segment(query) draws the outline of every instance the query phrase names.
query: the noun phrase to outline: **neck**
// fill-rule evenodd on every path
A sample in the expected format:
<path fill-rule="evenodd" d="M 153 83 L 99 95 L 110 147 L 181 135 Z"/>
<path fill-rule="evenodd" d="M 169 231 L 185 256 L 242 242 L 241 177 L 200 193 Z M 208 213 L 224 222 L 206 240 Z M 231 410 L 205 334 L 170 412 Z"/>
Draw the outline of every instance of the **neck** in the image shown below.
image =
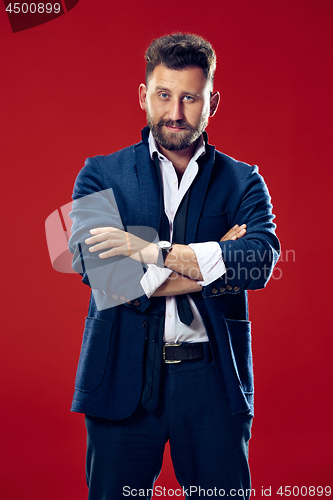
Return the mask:
<path fill-rule="evenodd" d="M 161 146 L 162 145 L 157 144 L 159 151 L 170 161 L 171 161 L 177 173 L 179 179 L 181 178 L 187 167 L 190 161 L 193 156 L 198 143 L 199 138 L 192 144 L 188 148 L 181 150 L 168 150 Z"/>

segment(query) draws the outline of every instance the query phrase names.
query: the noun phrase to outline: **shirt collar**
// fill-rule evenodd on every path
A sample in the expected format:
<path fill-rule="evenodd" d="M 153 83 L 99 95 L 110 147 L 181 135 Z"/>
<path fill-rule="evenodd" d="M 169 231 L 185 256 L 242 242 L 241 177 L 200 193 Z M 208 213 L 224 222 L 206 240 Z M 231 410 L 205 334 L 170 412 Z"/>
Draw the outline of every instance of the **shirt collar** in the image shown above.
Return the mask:
<path fill-rule="evenodd" d="M 167 159 L 164 155 L 159 152 L 156 141 L 155 140 L 151 131 L 150 130 L 148 139 L 150 156 L 153 160 L 153 156 L 155 152 L 157 153 L 159 160 L 167 160 Z M 203 134 L 201 134 L 196 149 L 192 158 L 193 161 L 196 161 L 200 156 L 204 155 L 206 151 L 206 147 L 204 139 Z"/>

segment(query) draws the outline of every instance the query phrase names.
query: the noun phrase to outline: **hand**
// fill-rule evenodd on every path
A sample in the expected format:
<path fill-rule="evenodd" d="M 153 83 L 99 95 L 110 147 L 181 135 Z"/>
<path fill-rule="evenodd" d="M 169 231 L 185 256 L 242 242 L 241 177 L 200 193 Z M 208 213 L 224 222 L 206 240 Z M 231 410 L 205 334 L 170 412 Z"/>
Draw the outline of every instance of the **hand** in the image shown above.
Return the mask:
<path fill-rule="evenodd" d="M 240 226 L 237 224 L 232 228 L 222 237 L 220 241 L 235 240 L 236 240 L 242 237 L 246 234 L 246 224 L 243 224 Z"/>
<path fill-rule="evenodd" d="M 137 261 L 149 264 L 156 263 L 158 258 L 159 250 L 156 244 L 144 240 L 132 234 L 116 228 L 110 227 L 106 227 L 102 228 L 97 228 L 90 230 L 92 237 L 86 239 L 85 242 L 88 245 L 95 245 L 89 248 L 90 253 L 107 250 L 99 254 L 99 257 L 103 259 L 120 255 L 128 256 Z"/>

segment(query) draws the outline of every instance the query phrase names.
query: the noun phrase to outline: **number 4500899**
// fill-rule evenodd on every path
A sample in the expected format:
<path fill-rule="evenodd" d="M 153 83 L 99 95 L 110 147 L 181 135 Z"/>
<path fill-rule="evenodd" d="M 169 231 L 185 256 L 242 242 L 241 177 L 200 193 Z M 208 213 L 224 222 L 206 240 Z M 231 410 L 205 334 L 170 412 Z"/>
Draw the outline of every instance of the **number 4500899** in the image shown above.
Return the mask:
<path fill-rule="evenodd" d="M 277 494 L 283 496 L 299 496 L 303 497 L 307 496 L 311 497 L 312 496 L 331 496 L 331 486 L 316 486 L 318 487 L 312 486 L 309 487 L 305 486 L 286 486 L 282 487 L 282 486 L 278 489 Z"/>
<path fill-rule="evenodd" d="M 26 3 L 14 2 L 16 3 L 11 3 L 6 7 L 6 11 L 10 13 L 24 13 L 24 14 L 28 13 L 32 14 L 39 13 L 54 13 L 58 14 L 61 9 L 60 3 Z"/>

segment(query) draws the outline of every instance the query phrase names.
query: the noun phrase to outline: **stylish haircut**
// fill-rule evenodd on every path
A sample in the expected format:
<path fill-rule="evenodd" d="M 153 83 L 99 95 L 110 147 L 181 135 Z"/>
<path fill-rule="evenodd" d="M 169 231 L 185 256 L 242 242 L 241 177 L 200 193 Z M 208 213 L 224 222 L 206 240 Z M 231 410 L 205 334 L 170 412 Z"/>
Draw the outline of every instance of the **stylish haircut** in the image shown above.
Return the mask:
<path fill-rule="evenodd" d="M 207 80 L 210 80 L 213 86 L 214 77 L 216 66 L 216 56 L 213 48 L 210 43 L 201 37 L 194 34 L 176 33 L 158 38 L 152 41 L 145 54 L 146 64 L 146 86 L 150 76 L 156 66 L 163 65 L 171 69 L 180 70 L 190 66 L 199 66 L 203 71 Z"/>

